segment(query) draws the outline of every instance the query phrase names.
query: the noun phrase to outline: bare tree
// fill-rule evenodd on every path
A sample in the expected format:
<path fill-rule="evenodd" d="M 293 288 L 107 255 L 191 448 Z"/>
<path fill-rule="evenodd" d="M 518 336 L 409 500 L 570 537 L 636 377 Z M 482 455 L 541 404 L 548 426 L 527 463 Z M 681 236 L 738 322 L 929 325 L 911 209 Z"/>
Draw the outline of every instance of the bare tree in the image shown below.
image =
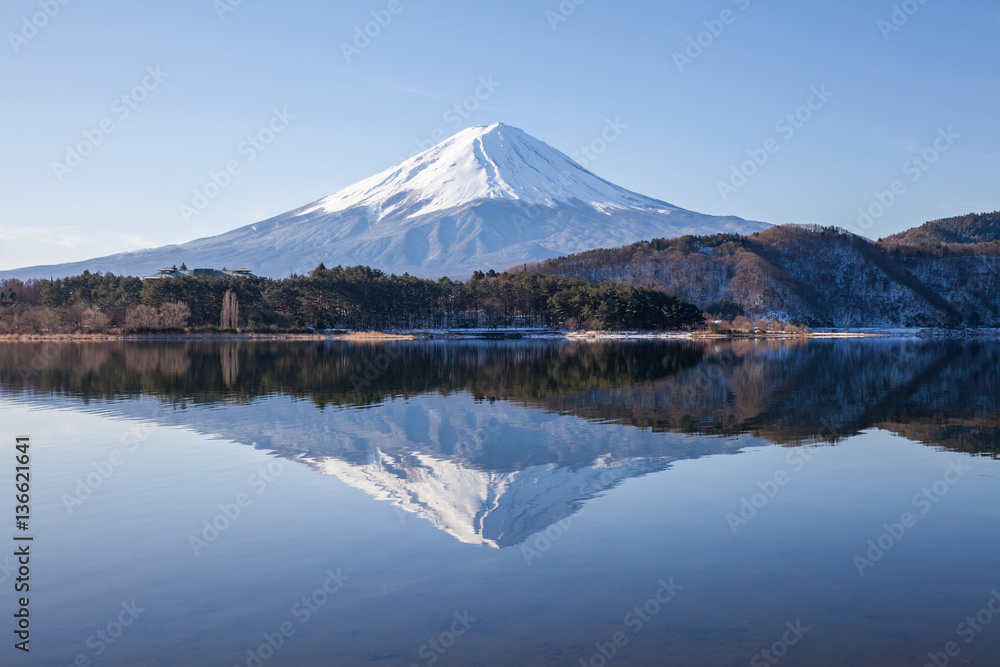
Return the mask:
<path fill-rule="evenodd" d="M 152 328 L 160 326 L 160 316 L 158 310 L 150 306 L 143 305 L 139 305 L 128 309 L 125 317 L 124 326 L 127 330 L 132 330 Z"/>
<path fill-rule="evenodd" d="M 239 309 L 238 301 L 235 294 L 232 290 L 227 290 L 224 296 L 220 320 L 220 326 L 224 329 L 238 329 Z"/>
<path fill-rule="evenodd" d="M 102 333 L 106 330 L 110 322 L 109 316 L 93 307 L 87 307 L 80 316 L 80 326 L 88 331 Z"/>
<path fill-rule="evenodd" d="M 61 319 L 57 310 L 53 308 L 44 306 L 39 306 L 22 312 L 17 315 L 16 324 L 17 328 L 24 333 L 42 333 L 56 330 L 60 323 Z"/>
<path fill-rule="evenodd" d="M 89 305 L 82 301 L 77 301 L 66 308 L 62 318 L 63 325 L 68 328 L 73 330 L 82 328 L 82 322 L 83 314 Z"/>
<path fill-rule="evenodd" d="M 13 310 L 10 308 L 5 307 L 0 309 L 0 334 L 10 334 L 16 332 L 15 316 Z"/>
<path fill-rule="evenodd" d="M 191 311 L 187 304 L 178 302 L 169 302 L 162 305 L 159 310 L 159 317 L 162 326 L 169 328 L 185 328 L 191 315 Z"/>

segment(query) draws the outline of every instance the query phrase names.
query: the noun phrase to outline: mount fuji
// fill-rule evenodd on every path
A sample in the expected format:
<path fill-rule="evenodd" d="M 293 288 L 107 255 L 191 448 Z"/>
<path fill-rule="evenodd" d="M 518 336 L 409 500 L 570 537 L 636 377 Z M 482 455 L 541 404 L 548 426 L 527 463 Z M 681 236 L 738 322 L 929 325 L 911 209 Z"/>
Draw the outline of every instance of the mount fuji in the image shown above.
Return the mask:
<path fill-rule="evenodd" d="M 256 274 L 277 278 L 306 273 L 322 262 L 328 266 L 364 264 L 396 274 L 407 272 L 416 276 L 465 278 L 478 269 L 501 269 L 601 247 L 613 247 L 653 238 L 722 233 L 748 234 L 771 226 L 738 218 L 704 215 L 626 190 L 595 175 L 563 153 L 511 126 L 498 123 L 465 129 L 437 145 L 389 169 L 300 208 L 229 232 L 181 244 L 123 253 L 85 261 L 0 271 L 0 278 L 32 278 L 75 275 L 86 270 L 145 276 L 166 265 L 186 264 L 193 267 L 248 267 Z"/>

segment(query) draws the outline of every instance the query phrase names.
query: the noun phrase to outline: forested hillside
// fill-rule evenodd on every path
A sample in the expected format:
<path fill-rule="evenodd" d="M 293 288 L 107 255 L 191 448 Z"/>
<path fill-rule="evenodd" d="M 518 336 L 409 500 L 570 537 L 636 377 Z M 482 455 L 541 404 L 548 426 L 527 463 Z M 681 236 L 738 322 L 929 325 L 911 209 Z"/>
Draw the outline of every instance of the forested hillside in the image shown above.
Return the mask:
<path fill-rule="evenodd" d="M 721 235 L 652 240 L 614 249 L 596 250 L 520 267 L 524 270 L 591 281 L 608 281 L 664 290 L 694 304 L 722 320 L 743 315 L 752 319 L 775 319 L 817 326 L 849 327 L 1000 326 L 1000 253 L 990 253 L 978 244 L 953 250 L 946 246 L 900 246 L 889 243 L 875 243 L 840 229 L 790 225 L 771 228 L 751 236 Z"/>
<path fill-rule="evenodd" d="M 102 332 L 112 329 L 134 332 L 177 330 L 189 327 L 275 331 L 311 329 L 391 329 L 497 327 L 555 327 L 607 329 L 678 329 L 702 322 L 701 310 L 661 291 L 620 284 L 594 284 L 578 280 L 524 273 L 502 274 L 477 272 L 469 281 L 427 280 L 406 275 L 396 276 L 363 266 L 327 269 L 322 264 L 308 275 L 279 280 L 254 277 L 199 277 L 141 280 L 137 278 L 87 273 L 66 279 L 31 281 L 7 280 L 0 282 L 0 333 L 48 333 L 60 331 Z"/>
<path fill-rule="evenodd" d="M 891 245 L 909 245 L 960 244 L 994 242 L 1000 241 L 1000 210 L 989 213 L 977 214 L 971 213 L 967 215 L 930 221 L 922 225 L 882 239 L 881 243 Z"/>

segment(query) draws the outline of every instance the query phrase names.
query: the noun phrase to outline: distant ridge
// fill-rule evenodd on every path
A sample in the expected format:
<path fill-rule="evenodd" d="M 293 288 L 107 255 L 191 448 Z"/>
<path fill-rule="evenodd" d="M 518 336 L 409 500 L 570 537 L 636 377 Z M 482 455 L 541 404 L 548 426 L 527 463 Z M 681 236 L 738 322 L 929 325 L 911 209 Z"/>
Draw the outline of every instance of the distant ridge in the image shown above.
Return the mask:
<path fill-rule="evenodd" d="M 1000 211 L 979 214 L 973 213 L 965 215 L 931 221 L 881 240 L 885 243 L 893 245 L 919 245 L 945 243 L 958 243 L 962 244 L 1000 241 Z"/>

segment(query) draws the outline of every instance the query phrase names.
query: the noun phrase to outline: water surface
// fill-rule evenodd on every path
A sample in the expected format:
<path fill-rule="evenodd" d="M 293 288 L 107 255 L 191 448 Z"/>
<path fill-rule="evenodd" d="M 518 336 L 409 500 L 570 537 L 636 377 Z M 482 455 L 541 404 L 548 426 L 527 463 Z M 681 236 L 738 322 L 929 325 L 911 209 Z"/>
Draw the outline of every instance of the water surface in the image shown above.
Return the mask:
<path fill-rule="evenodd" d="M 77 657 L 108 665 L 581 665 L 627 665 L 758 664 L 821 665 L 924 665 L 954 641 L 952 664 L 997 664 L 1000 629 L 987 605 L 1000 585 L 999 345 L 987 342 L 857 340 L 796 342 L 616 343 L 505 342 L 356 344 L 342 343 L 61 343 L 0 345 L 0 458 L 13 467 L 13 436 L 33 437 L 33 640 L 28 661 L 4 647 L 4 664 L 70 665 Z M 0 561 L 0 586 L 11 587 L 10 561 Z M 136 619 L 116 628 L 125 603 Z M 0 511 L 12 515 L 11 494 L 2 494 Z"/>

